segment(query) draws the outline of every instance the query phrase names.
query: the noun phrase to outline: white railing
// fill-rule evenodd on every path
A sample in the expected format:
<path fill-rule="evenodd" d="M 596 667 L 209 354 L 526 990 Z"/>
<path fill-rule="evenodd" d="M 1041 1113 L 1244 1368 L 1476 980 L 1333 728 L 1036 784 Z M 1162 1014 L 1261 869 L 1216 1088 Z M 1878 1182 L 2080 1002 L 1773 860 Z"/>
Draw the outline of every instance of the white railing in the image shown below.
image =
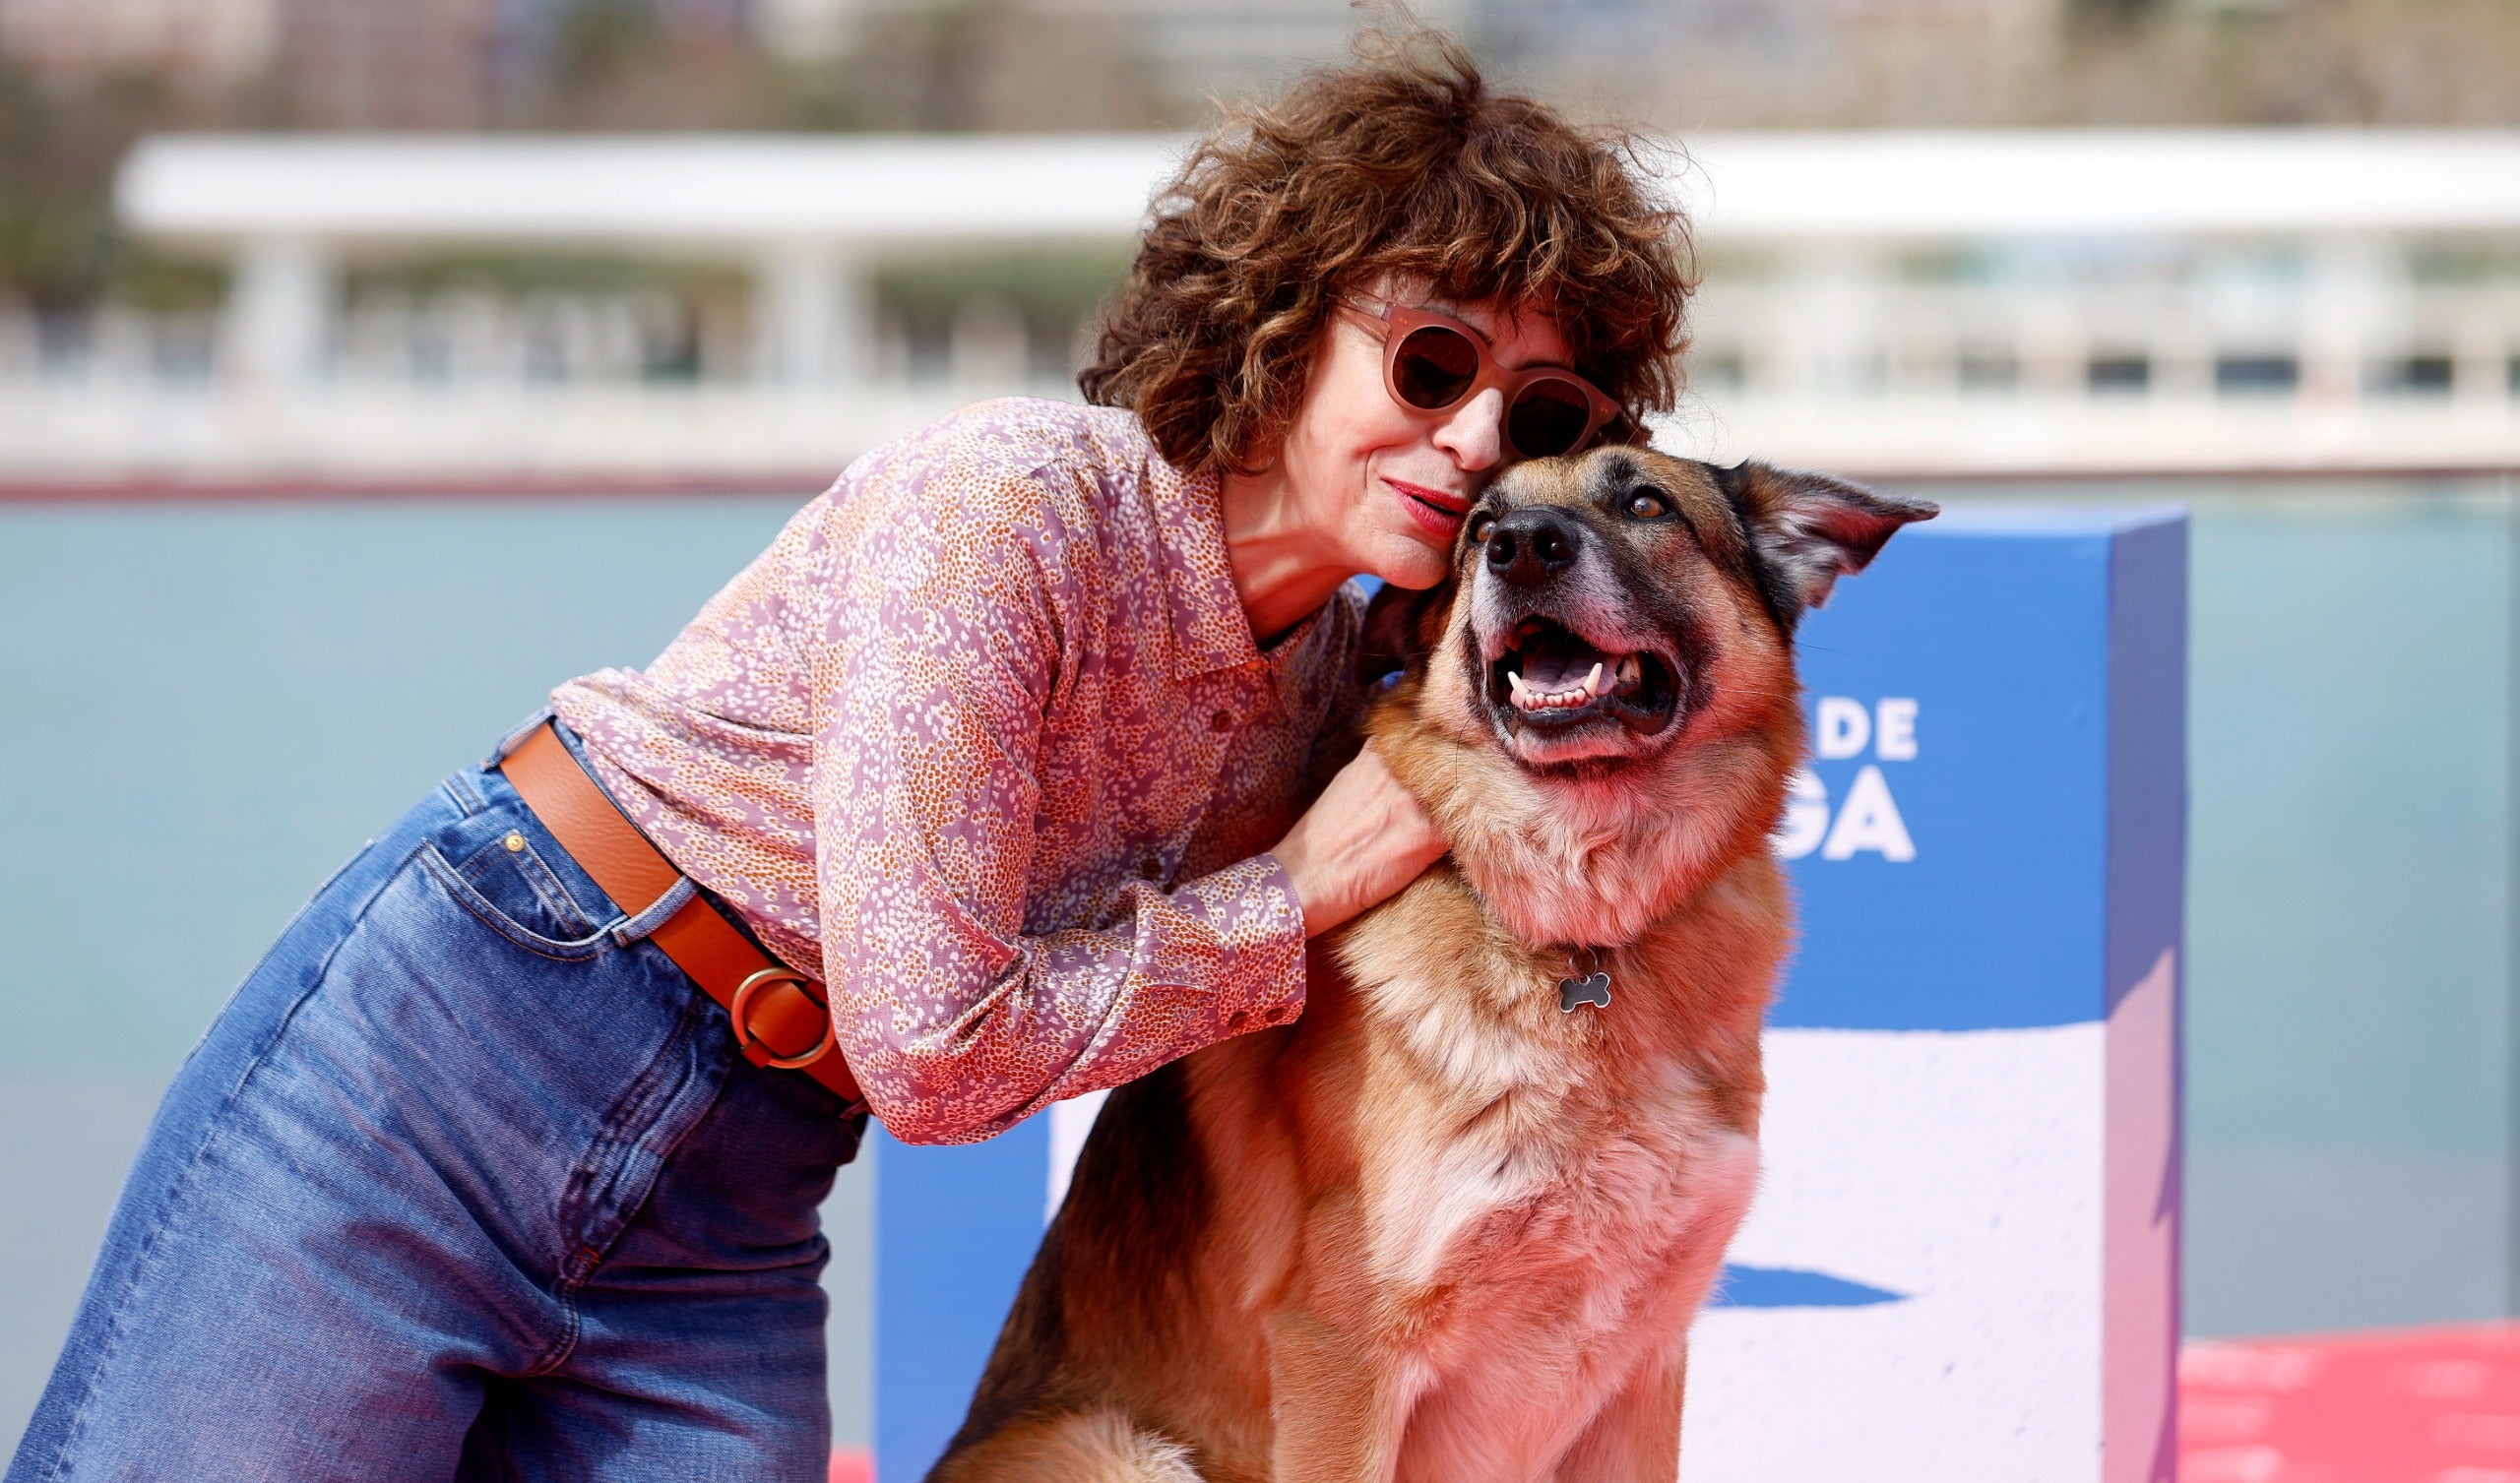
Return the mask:
<path fill-rule="evenodd" d="M 41 322 L 0 303 L 0 475 L 187 469 L 602 469 L 658 461 L 694 471 L 829 467 L 930 408 L 1010 390 L 1059 391 L 1068 344 L 983 297 L 914 339 L 888 315 L 874 284 L 886 269 L 972 251 L 1125 243 L 1181 145 L 1175 138 L 773 139 L 450 140 L 169 138 L 147 142 L 125 166 L 118 199 L 130 228 L 161 249 L 222 260 L 230 284 L 220 312 Z M 2079 467 L 2444 466 L 2520 463 L 2520 134 L 2046 134 L 1720 137 L 1665 160 L 1709 266 L 1697 312 L 1696 400 L 1671 430 L 1689 445 L 1893 471 Z M 480 250 L 708 263 L 749 288 L 704 312 L 667 291 L 395 287 L 375 265 Z"/>

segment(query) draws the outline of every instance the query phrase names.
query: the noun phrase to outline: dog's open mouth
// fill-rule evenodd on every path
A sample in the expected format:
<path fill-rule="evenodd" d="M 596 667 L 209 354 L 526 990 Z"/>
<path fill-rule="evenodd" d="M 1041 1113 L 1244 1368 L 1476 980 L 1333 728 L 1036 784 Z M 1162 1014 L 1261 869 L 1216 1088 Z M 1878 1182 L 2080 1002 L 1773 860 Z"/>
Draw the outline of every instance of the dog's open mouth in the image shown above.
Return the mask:
<path fill-rule="evenodd" d="M 1601 649 L 1562 625 L 1544 618 L 1527 617 L 1516 625 L 1488 669 L 1489 702 L 1512 713 L 1521 724 L 1551 731 L 1607 720 L 1641 736 L 1659 732 L 1672 719 L 1679 688 L 1671 660 L 1651 650 L 1619 652 Z"/>

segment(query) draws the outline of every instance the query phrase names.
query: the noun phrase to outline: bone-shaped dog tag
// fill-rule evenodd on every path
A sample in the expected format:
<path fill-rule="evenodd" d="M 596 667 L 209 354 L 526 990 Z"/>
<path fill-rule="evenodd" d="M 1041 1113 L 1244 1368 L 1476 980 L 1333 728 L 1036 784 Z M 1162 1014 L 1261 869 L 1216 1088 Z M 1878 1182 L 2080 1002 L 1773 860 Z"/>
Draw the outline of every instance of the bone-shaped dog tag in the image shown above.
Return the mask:
<path fill-rule="evenodd" d="M 1591 1004 L 1606 1010 L 1610 1003 L 1610 976 L 1606 970 L 1597 970 L 1588 976 L 1563 978 L 1559 983 L 1561 1012 L 1571 1014 L 1581 1005 Z"/>

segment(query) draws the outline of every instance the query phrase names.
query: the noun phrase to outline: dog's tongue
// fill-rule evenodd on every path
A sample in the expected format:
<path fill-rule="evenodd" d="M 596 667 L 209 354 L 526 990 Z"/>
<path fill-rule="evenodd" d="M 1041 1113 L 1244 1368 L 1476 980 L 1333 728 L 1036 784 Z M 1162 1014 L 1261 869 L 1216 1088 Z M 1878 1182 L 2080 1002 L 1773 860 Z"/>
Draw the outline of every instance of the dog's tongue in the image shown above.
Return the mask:
<path fill-rule="evenodd" d="M 1562 691 L 1581 683 L 1596 663 L 1605 661 L 1605 656 L 1588 645 L 1570 635 L 1552 634 L 1543 638 L 1535 638 L 1524 649 L 1519 671 L 1526 685 L 1543 692 Z"/>

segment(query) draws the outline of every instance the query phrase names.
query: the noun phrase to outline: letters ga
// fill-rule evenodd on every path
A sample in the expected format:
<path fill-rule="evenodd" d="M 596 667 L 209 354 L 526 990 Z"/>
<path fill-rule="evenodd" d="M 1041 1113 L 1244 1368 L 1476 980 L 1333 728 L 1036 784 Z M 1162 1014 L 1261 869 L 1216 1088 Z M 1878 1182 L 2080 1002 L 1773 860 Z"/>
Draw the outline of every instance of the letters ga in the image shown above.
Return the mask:
<path fill-rule="evenodd" d="M 1824 696 L 1816 703 L 1812 735 L 1814 755 L 1821 760 L 1853 760 L 1870 751 L 1874 760 L 1861 765 L 1841 799 L 1833 801 L 1823 780 L 1809 766 L 1797 770 L 1791 782 L 1785 819 L 1772 839 L 1777 855 L 1797 860 L 1816 851 L 1824 861 L 1846 861 L 1869 850 L 1890 863 L 1914 861 L 1918 851 L 1880 764 L 1914 761 L 1918 755 L 1918 702 L 1912 698 L 1882 698 L 1869 707 L 1848 697 Z"/>

